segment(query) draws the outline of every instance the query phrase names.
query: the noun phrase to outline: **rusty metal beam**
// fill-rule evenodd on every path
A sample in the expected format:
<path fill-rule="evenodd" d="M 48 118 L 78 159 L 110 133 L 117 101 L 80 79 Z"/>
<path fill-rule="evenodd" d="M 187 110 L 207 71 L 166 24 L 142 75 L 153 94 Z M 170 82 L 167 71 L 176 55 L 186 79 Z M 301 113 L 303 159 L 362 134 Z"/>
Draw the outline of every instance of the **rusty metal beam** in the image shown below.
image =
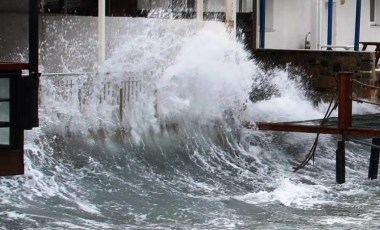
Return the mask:
<path fill-rule="evenodd" d="M 0 62 L 0 71 L 9 71 L 26 70 L 30 68 L 30 65 L 27 63 L 18 63 L 4 62 Z"/>
<path fill-rule="evenodd" d="M 365 137 L 380 137 L 380 129 L 358 128 L 354 127 L 350 127 L 345 130 L 341 130 L 336 127 L 316 126 L 306 125 L 302 125 L 283 123 L 256 123 L 256 127 L 260 130 L 273 131 L 294 132 L 309 133 L 318 133 L 323 134 L 342 135 L 346 136 Z M 246 127 L 249 128 L 251 127 Z"/>

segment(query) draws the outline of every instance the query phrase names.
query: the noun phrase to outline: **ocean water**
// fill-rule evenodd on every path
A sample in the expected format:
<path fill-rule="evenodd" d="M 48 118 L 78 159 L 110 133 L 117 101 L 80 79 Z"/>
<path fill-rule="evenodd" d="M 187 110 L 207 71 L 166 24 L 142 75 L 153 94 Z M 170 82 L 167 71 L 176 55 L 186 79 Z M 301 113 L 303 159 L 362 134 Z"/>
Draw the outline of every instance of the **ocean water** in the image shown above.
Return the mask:
<path fill-rule="evenodd" d="M 347 142 L 346 163 L 346 184 L 338 185 L 335 181 L 335 150 L 339 137 L 321 135 L 315 161 L 295 174 L 291 168 L 302 161 L 314 142 L 315 134 L 264 132 L 243 127 L 244 122 L 302 120 L 322 118 L 328 106 L 326 102 L 315 103 L 311 100 L 300 76 L 291 76 L 287 70 L 274 69 L 269 72 L 262 71 L 255 61 L 222 23 L 206 21 L 201 27 L 196 22 L 149 19 L 125 19 L 126 28 L 118 33 L 119 38 L 105 63 L 95 67 L 98 74 L 50 75 L 46 73 L 41 79 L 40 127 L 26 132 L 25 151 L 25 175 L 0 178 L 0 229 L 378 229 L 380 225 L 379 180 L 367 180 L 369 147 Z M 70 66 L 81 54 L 74 51 L 70 60 L 63 59 L 60 67 L 68 72 L 83 71 Z M 354 114 L 376 113 L 378 108 L 354 103 Z M 144 28 L 137 34 L 130 33 L 137 28 Z M 123 101 L 120 111 L 120 97 Z"/>

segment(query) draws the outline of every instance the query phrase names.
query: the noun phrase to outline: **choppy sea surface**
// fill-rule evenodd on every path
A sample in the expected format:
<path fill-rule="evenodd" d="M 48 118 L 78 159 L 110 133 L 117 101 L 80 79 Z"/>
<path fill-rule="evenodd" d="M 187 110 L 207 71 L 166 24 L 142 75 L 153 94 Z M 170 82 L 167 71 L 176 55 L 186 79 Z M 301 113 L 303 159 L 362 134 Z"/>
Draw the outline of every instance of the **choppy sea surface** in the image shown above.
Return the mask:
<path fill-rule="evenodd" d="M 26 175 L 0 178 L 0 229 L 380 229 L 380 193 L 378 180 L 368 181 L 367 174 L 370 152 L 369 147 L 347 142 L 346 163 L 346 184 L 338 185 L 335 181 L 335 153 L 338 137 L 323 135 L 320 139 L 314 164 L 310 164 L 295 174 L 291 168 L 301 162 L 313 144 L 316 135 L 310 134 L 264 132 L 243 127 L 244 122 L 305 120 L 322 118 L 328 106 L 326 102 L 315 103 L 309 98 L 301 76 L 290 75 L 287 70 L 274 69 L 268 72 L 263 71 L 235 37 L 222 23 L 207 22 L 200 26 L 195 22 L 175 21 L 162 21 L 155 19 L 125 19 L 127 26 L 119 35 L 118 43 L 104 64 L 97 67 L 98 74 L 82 74 L 59 76 L 44 74 L 41 79 L 40 127 L 26 132 L 25 155 Z M 354 103 L 354 114 L 376 113 L 377 108 Z M 140 33 L 130 33 L 137 28 L 143 28 Z"/>

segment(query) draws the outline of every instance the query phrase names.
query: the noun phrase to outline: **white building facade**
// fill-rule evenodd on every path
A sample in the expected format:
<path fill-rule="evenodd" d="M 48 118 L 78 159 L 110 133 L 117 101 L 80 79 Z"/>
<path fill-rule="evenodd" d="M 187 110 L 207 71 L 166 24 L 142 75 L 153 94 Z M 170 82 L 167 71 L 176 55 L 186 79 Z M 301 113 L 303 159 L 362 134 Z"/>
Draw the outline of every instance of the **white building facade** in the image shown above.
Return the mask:
<path fill-rule="evenodd" d="M 310 45 L 311 49 L 324 49 L 327 44 L 327 32 L 328 24 L 327 20 L 328 4 L 328 0 L 266 0 L 266 17 L 265 48 L 290 49 L 305 49 L 305 41 L 310 41 Z M 334 0 L 333 5 L 332 46 L 337 46 L 354 47 L 356 11 L 357 0 Z M 361 11 L 360 36 L 359 41 L 376 42 L 380 42 L 380 0 L 362 0 Z"/>

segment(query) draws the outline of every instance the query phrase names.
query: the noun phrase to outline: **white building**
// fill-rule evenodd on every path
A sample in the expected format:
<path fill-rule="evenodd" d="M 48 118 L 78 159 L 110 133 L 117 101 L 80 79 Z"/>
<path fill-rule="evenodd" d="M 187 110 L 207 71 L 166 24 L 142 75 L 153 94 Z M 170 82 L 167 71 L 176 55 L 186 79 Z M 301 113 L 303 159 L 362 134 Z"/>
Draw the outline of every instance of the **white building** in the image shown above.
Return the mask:
<path fill-rule="evenodd" d="M 305 49 L 305 41 L 310 41 L 310 49 L 326 49 L 327 42 L 328 16 L 328 0 L 266 0 L 265 25 L 265 48 L 288 49 Z M 332 31 L 332 46 L 343 47 L 349 48 L 354 46 L 356 11 L 357 0 L 333 0 Z M 380 0 L 361 0 L 361 11 L 360 36 L 359 41 L 363 41 L 380 42 Z M 176 4 L 189 6 L 189 3 L 194 5 L 193 10 L 197 9 L 196 4 L 200 2 L 204 4 L 203 8 L 205 12 L 224 12 L 227 0 L 176 0 Z M 249 12 L 256 11 L 257 19 L 257 33 L 259 35 L 260 17 L 260 0 L 235 0 L 236 12 Z M 154 0 L 152 1 L 138 0 L 138 8 L 148 10 L 160 8 L 169 10 L 173 3 L 173 0 Z M 259 36 L 256 37 L 259 44 Z M 257 6 L 253 7 L 255 3 Z"/>
<path fill-rule="evenodd" d="M 327 32 L 328 24 L 327 20 L 328 4 L 328 0 L 266 0 L 266 19 L 265 48 L 294 49 L 303 49 L 305 46 L 305 40 L 310 40 L 311 49 L 320 49 L 327 44 Z M 357 0 L 334 0 L 333 5 L 332 46 L 346 46 L 350 47 L 354 46 L 356 11 Z M 360 36 L 359 41 L 380 42 L 380 0 L 362 0 L 361 11 Z"/>

